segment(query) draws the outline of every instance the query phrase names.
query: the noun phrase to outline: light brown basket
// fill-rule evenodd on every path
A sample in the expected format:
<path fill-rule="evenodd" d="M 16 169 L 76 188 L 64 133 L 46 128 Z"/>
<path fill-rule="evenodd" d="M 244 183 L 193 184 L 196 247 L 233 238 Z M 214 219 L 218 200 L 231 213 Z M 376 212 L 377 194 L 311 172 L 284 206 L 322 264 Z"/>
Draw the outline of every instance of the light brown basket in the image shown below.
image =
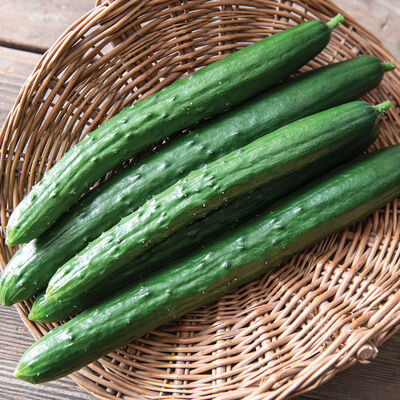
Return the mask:
<path fill-rule="evenodd" d="M 396 200 L 361 223 L 328 239 L 296 257 L 287 265 L 240 289 L 208 307 L 200 309 L 136 341 L 72 375 L 75 382 L 99 399 L 141 399 L 145 398 L 194 399 L 284 399 L 310 390 L 356 362 L 365 362 L 376 354 L 376 348 L 394 332 L 400 319 L 400 291 L 399 204 Z M 265 0 L 233 0 L 119 1 L 98 5 L 68 29 L 42 58 L 22 88 L 1 132 L 1 232 L 0 253 L 3 267 L 15 251 L 4 245 L 4 231 L 10 212 L 32 186 L 57 159 L 88 132 L 126 106 L 155 91 L 184 75 L 260 38 L 308 19 L 319 18 L 325 21 L 341 11 L 328 0 L 289 1 Z M 346 15 L 346 22 L 334 32 L 330 46 L 305 69 L 349 58 L 361 53 L 373 54 L 384 60 L 393 60 L 392 55 L 368 32 Z M 386 74 L 382 85 L 365 98 L 374 104 L 390 98 L 394 106 L 383 126 L 375 149 L 399 142 L 400 70 Z M 32 301 L 18 305 L 21 318 L 37 339 L 57 325 L 30 323 L 27 318 Z"/>

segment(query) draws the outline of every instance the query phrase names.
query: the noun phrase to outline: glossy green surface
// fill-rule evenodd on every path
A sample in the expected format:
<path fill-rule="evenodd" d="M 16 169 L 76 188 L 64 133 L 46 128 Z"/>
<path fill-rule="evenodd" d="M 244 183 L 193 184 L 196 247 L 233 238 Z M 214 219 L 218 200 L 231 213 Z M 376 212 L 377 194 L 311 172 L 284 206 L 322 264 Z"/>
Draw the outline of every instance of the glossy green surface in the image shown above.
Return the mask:
<path fill-rule="evenodd" d="M 59 301 L 46 301 L 43 294 L 37 297 L 31 309 L 29 319 L 42 322 L 55 322 L 64 320 L 99 302 L 108 296 L 128 285 L 141 280 L 148 275 L 180 259 L 186 258 L 194 251 L 217 239 L 225 232 L 235 229 L 262 213 L 275 201 L 291 193 L 308 182 L 346 161 L 353 159 L 376 139 L 378 131 L 374 129 L 369 132 L 357 132 L 360 137 L 354 139 L 352 143 L 344 142 L 342 148 L 333 148 L 331 154 L 327 154 L 293 173 L 261 187 L 250 194 L 239 197 L 227 205 L 211 213 L 204 218 L 177 232 L 148 251 L 139 256 L 118 275 L 109 280 L 100 281 L 97 286 L 88 291 L 82 292 L 70 299 Z"/>
<path fill-rule="evenodd" d="M 330 154 L 336 149 L 342 149 L 346 142 L 349 146 L 354 140 L 378 127 L 379 113 L 375 108 L 364 102 L 357 101 L 338 106 L 291 123 L 240 148 L 192 172 L 164 191 L 154 196 L 142 206 L 92 242 L 79 253 L 58 269 L 49 282 L 45 295 L 46 300 L 59 301 L 72 299 L 80 293 L 87 291 L 121 273 L 132 260 L 175 232 L 232 200 L 253 190 L 305 167 L 311 163 Z"/>
<path fill-rule="evenodd" d="M 157 153 L 143 159 L 139 165 L 135 165 L 121 172 L 80 201 L 47 232 L 39 238 L 22 246 L 8 264 L 0 282 L 0 300 L 7 306 L 35 295 L 45 288 L 49 280 L 56 270 L 103 232 L 134 211 L 153 195 L 160 192 L 173 184 L 182 176 L 199 167 L 251 142 L 259 137 L 298 119 L 320 111 L 358 98 L 379 84 L 387 67 L 373 56 L 361 56 L 350 60 L 318 69 L 302 75 L 264 93 L 234 109 L 204 123 L 193 131 L 173 140 Z"/>
<path fill-rule="evenodd" d="M 9 220 L 6 232 L 7 245 L 13 245 L 30 241 L 49 229 L 52 224 L 80 198 L 81 194 L 109 171 L 151 144 L 155 143 L 182 129 L 234 106 L 281 81 L 297 70 L 320 52 L 326 45 L 330 38 L 331 29 L 321 21 L 313 20 L 299 25 L 271 36 L 244 48 L 196 72 L 188 77 L 176 81 L 171 85 L 127 108 L 89 134 L 62 157 L 43 177 L 20 203 L 13 212 Z"/>
<path fill-rule="evenodd" d="M 222 238 L 179 263 L 166 268 L 90 309 L 41 338 L 23 356 L 14 375 L 19 378 L 36 383 L 52 380 L 70 373 L 159 326 L 196 308 L 207 304 L 237 287 L 258 278 L 270 268 L 278 266 L 297 252 L 307 248 L 314 243 L 368 215 L 400 194 L 400 145 L 361 158 L 336 170 L 275 205 L 264 214 L 240 229 L 228 233 Z"/>

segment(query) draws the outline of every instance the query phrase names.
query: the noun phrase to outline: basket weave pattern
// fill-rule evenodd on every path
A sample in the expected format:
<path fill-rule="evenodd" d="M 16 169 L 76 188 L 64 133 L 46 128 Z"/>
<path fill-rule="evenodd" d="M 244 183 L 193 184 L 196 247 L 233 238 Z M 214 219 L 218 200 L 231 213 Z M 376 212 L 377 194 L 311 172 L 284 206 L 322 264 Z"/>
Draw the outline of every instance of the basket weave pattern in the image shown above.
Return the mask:
<path fill-rule="evenodd" d="M 73 374 L 72 379 L 99 399 L 141 399 L 146 398 L 195 399 L 283 399 L 308 391 L 356 362 L 367 362 L 376 355 L 377 347 L 393 334 L 400 319 L 399 204 L 396 200 L 363 221 L 296 256 L 289 263 L 207 307 L 194 311 L 175 322 L 163 327 Z M 0 255 L 3 267 L 15 251 L 4 245 L 4 233 L 9 215 L 24 195 L 63 154 L 86 134 L 127 106 L 187 74 L 263 37 L 308 19 L 318 18 L 326 21 L 340 11 L 328 0 L 287 1 L 281 0 L 202 0 L 164 1 L 118 0 L 114 2 L 101 2 L 66 31 L 42 58 L 22 88 L 1 132 L 0 185 L 1 238 Z M 394 59 L 374 37 L 345 14 L 346 22 L 333 33 L 332 41 L 322 54 L 306 66 L 304 70 L 368 53 L 387 61 Z M 382 123 L 382 132 L 371 150 L 400 142 L 400 74 L 399 70 L 386 74 L 382 85 L 365 98 L 375 104 L 388 99 L 393 102 L 393 109 Z M 18 305 L 20 316 L 37 339 L 58 324 L 31 323 L 26 317 L 33 302 L 28 301 Z"/>

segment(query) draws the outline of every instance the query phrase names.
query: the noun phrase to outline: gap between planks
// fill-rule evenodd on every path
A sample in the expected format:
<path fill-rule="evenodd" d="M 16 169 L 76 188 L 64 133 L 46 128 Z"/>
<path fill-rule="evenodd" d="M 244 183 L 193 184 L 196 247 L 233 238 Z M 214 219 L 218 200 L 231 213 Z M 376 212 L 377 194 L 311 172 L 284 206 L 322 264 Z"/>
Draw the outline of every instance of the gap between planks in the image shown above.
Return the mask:
<path fill-rule="evenodd" d="M 7 47 L 39 53 L 44 53 L 52 44 L 66 27 L 81 16 L 94 7 L 95 0 L 70 0 L 66 1 L 62 0 L 0 0 L 0 45 Z"/>

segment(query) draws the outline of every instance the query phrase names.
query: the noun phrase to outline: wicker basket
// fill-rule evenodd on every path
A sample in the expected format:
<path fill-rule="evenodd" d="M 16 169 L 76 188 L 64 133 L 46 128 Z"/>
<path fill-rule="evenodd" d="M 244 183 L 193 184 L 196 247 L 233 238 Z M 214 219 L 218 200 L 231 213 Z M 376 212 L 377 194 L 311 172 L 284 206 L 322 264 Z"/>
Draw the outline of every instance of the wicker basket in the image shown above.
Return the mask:
<path fill-rule="evenodd" d="M 399 205 L 396 201 L 349 229 L 334 236 L 298 256 L 281 268 L 223 298 L 213 305 L 198 310 L 136 341 L 72 375 L 75 382 L 99 399 L 149 399 L 153 398 L 186 399 L 283 399 L 308 391 L 354 363 L 366 362 L 376 354 L 376 348 L 393 334 L 400 319 L 400 249 L 398 242 L 400 232 Z M 289 1 L 279 0 L 195 0 L 171 1 L 120 0 L 98 5 L 67 30 L 43 57 L 22 88 L 1 132 L 1 230 L 0 253 L 3 267 L 16 250 L 5 247 L 4 234 L 9 214 L 30 188 L 57 159 L 88 132 L 126 106 L 155 91 L 184 75 L 260 38 L 307 19 L 318 18 L 326 21 L 340 11 L 328 0 Z M 308 65 L 305 69 L 349 58 L 361 53 L 375 54 L 384 61 L 394 59 L 375 38 L 346 14 L 346 22 L 334 32 L 332 41 L 323 53 Z M 389 98 L 395 106 L 385 120 L 375 149 L 400 142 L 400 70 L 385 75 L 383 84 L 365 98 L 374 104 Z M 58 324 L 29 323 L 27 317 L 32 301 L 18 304 L 20 316 L 37 339 Z"/>

